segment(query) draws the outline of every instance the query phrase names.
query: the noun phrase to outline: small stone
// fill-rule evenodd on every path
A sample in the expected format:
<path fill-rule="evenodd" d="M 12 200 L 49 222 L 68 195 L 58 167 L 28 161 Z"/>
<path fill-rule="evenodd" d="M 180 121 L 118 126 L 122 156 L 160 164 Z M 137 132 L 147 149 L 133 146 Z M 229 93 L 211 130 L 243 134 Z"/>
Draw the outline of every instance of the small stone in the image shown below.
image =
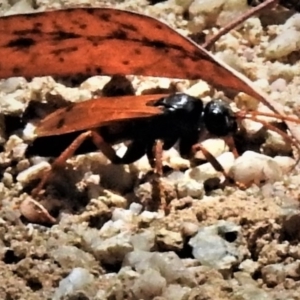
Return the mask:
<path fill-rule="evenodd" d="M 105 197 L 100 197 L 107 206 L 112 206 L 116 207 L 123 208 L 127 207 L 127 199 L 124 197 L 115 193 L 111 192 L 107 190 L 105 190 Z"/>
<path fill-rule="evenodd" d="M 168 284 L 174 283 L 183 285 L 193 287 L 197 284 L 194 274 L 187 269 L 184 265 L 181 259 L 173 252 L 168 252 L 160 253 L 156 252 L 134 251 L 127 254 L 123 262 L 123 266 L 130 266 L 136 270 L 137 272 L 142 273 L 151 268 L 159 271 L 160 274 L 166 279 Z"/>
<path fill-rule="evenodd" d="M 140 214 L 143 208 L 143 206 L 141 204 L 134 202 L 130 204 L 129 209 L 132 213 L 136 215 Z"/>
<path fill-rule="evenodd" d="M 263 128 L 263 124 L 262 124 L 258 122 L 253 121 L 249 119 L 246 119 L 242 120 L 242 125 L 245 129 L 247 133 L 247 135 L 252 136 L 256 134 Z"/>
<path fill-rule="evenodd" d="M 196 234 L 199 229 L 199 225 L 191 222 L 183 222 L 181 225 L 181 231 L 183 236 L 186 237 L 190 237 Z"/>
<path fill-rule="evenodd" d="M 69 295 L 70 295 L 76 291 L 82 289 L 89 284 L 94 281 L 94 276 L 87 271 L 86 269 L 82 268 L 74 268 L 68 276 L 60 281 L 59 285 L 54 294 L 53 299 L 54 300 L 59 300 Z"/>
<path fill-rule="evenodd" d="M 281 169 L 283 174 L 288 174 L 288 172 L 290 172 L 295 165 L 296 161 L 292 157 L 284 156 L 277 156 L 273 158 L 275 159 L 274 160 L 278 165 Z"/>
<path fill-rule="evenodd" d="M 2 81 L 0 84 L 0 91 L 7 94 L 15 91 L 19 88 L 23 86 L 27 83 L 26 79 L 22 77 L 12 77 Z"/>
<path fill-rule="evenodd" d="M 264 283 L 266 283 L 268 287 L 273 287 L 281 283 L 283 283 L 286 276 L 286 274 L 285 269 L 283 264 L 271 264 L 262 268 L 261 272 Z"/>
<path fill-rule="evenodd" d="M 200 14 L 206 15 L 208 16 L 216 14 L 221 11 L 223 4 L 224 6 L 225 0 L 213 0 L 215 1 L 207 0 L 196 0 L 192 2 L 192 3 L 189 7 L 189 12 L 191 16 L 191 17 L 196 16 Z"/>
<path fill-rule="evenodd" d="M 134 250 L 149 251 L 150 251 L 154 248 L 155 244 L 155 233 L 151 230 L 149 229 L 137 234 L 136 234 L 131 237 L 131 241 L 134 248 Z"/>
<path fill-rule="evenodd" d="M 276 79 L 276 80 L 272 82 L 270 86 L 272 91 L 276 91 L 281 92 L 285 91 L 286 87 L 287 89 L 287 84 L 286 80 L 282 78 L 280 78 Z"/>
<path fill-rule="evenodd" d="M 19 173 L 24 171 L 30 167 L 30 163 L 28 159 L 24 159 L 20 160 L 17 164 L 16 167 L 17 172 Z"/>
<path fill-rule="evenodd" d="M 151 300 L 156 296 L 160 296 L 165 288 L 166 288 L 166 279 L 162 277 L 160 273 L 159 272 L 155 270 L 150 268 L 143 273 L 134 283 L 131 289 L 134 295 L 137 299 Z"/>
<path fill-rule="evenodd" d="M 183 239 L 181 234 L 177 232 L 173 232 L 165 229 L 164 228 L 159 230 L 156 234 L 156 240 L 157 246 L 161 249 L 165 251 L 179 251 L 183 249 Z"/>
<path fill-rule="evenodd" d="M 291 16 L 282 27 L 282 32 L 276 36 L 277 37 L 269 42 L 264 54 L 269 59 L 278 59 L 289 55 L 290 53 L 298 51 L 300 48 L 300 43 L 298 42 L 300 39 L 300 31 L 299 24 L 300 14 L 298 13 Z"/>
<path fill-rule="evenodd" d="M 193 249 L 192 253 L 195 258 L 203 265 L 212 267 L 226 274 L 232 272 L 232 267 L 240 262 L 242 258 L 242 254 L 239 248 L 238 249 L 240 232 L 240 227 L 230 222 L 220 221 L 215 225 L 200 228 L 198 232 L 195 236 L 190 239 L 189 244 Z"/>
<path fill-rule="evenodd" d="M 235 181 L 243 184 L 248 186 L 254 183 L 258 185 L 264 181 L 268 181 L 272 182 L 279 181 L 282 177 L 282 171 L 278 164 L 277 164 L 275 160 L 265 155 L 250 151 L 246 151 L 241 157 L 237 158 L 234 164 L 230 170 L 229 174 Z"/>
<path fill-rule="evenodd" d="M 251 275 L 251 276 L 259 269 L 260 265 L 259 263 L 250 259 L 246 259 L 239 265 L 239 269 Z"/>
<path fill-rule="evenodd" d="M 291 144 L 284 139 L 283 136 L 276 132 L 269 130 L 267 132 L 267 137 L 265 143 L 263 144 L 263 148 L 264 152 L 271 155 L 279 153 L 282 155 L 286 155 L 286 156 L 290 155 L 291 152 L 292 154 L 292 149 Z"/>
<path fill-rule="evenodd" d="M 287 277 L 292 278 L 296 280 L 299 280 L 300 276 L 300 260 L 296 261 L 286 265 L 285 268 L 285 270 Z"/>
<path fill-rule="evenodd" d="M 257 286 L 257 282 L 252 279 L 249 274 L 242 272 L 235 272 L 234 276 L 238 282 L 239 284 L 234 287 L 234 292 L 233 290 L 234 297 L 235 299 L 242 300 L 251 300 L 255 299 L 266 300 L 271 300 L 275 299 L 271 296 L 270 296 L 268 292 Z M 284 297 L 282 298 L 278 298 L 281 299 L 287 299 Z"/>
<path fill-rule="evenodd" d="M 203 183 L 198 182 L 195 180 L 190 180 L 192 179 L 188 180 L 182 181 L 177 184 L 177 188 L 178 196 L 179 198 L 183 198 L 189 196 L 196 199 L 200 199 L 203 197 L 204 193 L 204 187 Z"/>
<path fill-rule="evenodd" d="M 133 213 L 129 210 L 128 210 L 121 208 L 116 208 L 113 210 L 112 217 L 112 221 L 123 220 L 121 221 L 128 222 L 132 222 L 133 218 Z"/>
<path fill-rule="evenodd" d="M 106 264 L 112 265 L 123 261 L 125 255 L 133 250 L 133 246 L 131 242 L 131 237 L 129 233 L 126 232 L 122 233 L 122 232 L 107 239 L 103 239 L 99 237 L 97 238 L 88 235 L 88 233 L 83 237 L 85 241 L 87 247 L 90 248 L 93 254 L 97 259 Z"/>
<path fill-rule="evenodd" d="M 3 175 L 2 181 L 5 186 L 7 187 L 11 187 L 13 185 L 14 181 L 12 174 L 8 173 L 9 172 L 4 172 Z"/>
<path fill-rule="evenodd" d="M 20 115 L 24 112 L 25 108 L 25 104 L 22 100 L 24 92 L 22 90 L 18 90 L 14 92 L 1 97 L 0 108 L 1 113 L 2 113 L 6 115 L 13 115 L 18 116 Z"/>
<path fill-rule="evenodd" d="M 11 157 L 16 160 L 18 160 L 24 158 L 25 152 L 27 148 L 27 146 L 23 141 L 23 140 L 16 135 L 11 135 L 5 145 L 5 152 L 6 152 L 10 153 Z"/>
<path fill-rule="evenodd" d="M 183 300 L 188 299 L 188 298 L 190 294 L 191 288 L 187 287 L 184 287 L 178 284 L 170 284 L 172 285 L 168 285 L 164 291 L 163 295 L 164 299 L 169 300 Z"/>
<path fill-rule="evenodd" d="M 90 92 L 95 93 L 101 93 L 99 92 L 103 89 L 104 85 L 108 83 L 111 77 L 107 76 L 95 76 L 88 78 L 88 79 L 81 83 L 80 88 L 89 90 Z"/>
<path fill-rule="evenodd" d="M 51 166 L 48 162 L 44 161 L 43 161 L 39 163 L 35 165 L 34 165 L 18 174 L 17 178 L 16 178 L 18 182 L 22 183 L 24 185 L 29 183 L 36 179 L 40 179 L 43 173 L 44 174 L 46 172 L 51 170 Z"/>
<path fill-rule="evenodd" d="M 157 212 L 143 211 L 140 215 L 140 220 L 141 222 L 146 224 L 150 223 L 158 217 L 158 213 Z"/>
<path fill-rule="evenodd" d="M 168 160 L 170 167 L 171 167 L 175 170 L 179 170 L 186 169 L 190 167 L 190 161 L 181 157 L 177 155 L 175 156 L 170 156 Z"/>
<path fill-rule="evenodd" d="M 29 122 L 30 123 L 27 123 L 23 131 L 23 136 L 21 137 L 25 140 L 23 141 L 29 141 L 29 142 L 33 141 L 36 137 L 37 136 L 35 132 L 36 126 L 33 124 Z"/>
<path fill-rule="evenodd" d="M 184 92 L 187 94 L 194 97 L 205 97 L 209 95 L 210 95 L 211 91 L 211 87 L 204 81 L 200 80 L 198 82 L 194 84 L 188 89 Z"/>
<path fill-rule="evenodd" d="M 43 224 L 52 225 L 56 223 L 56 219 L 50 215 L 48 211 L 39 203 L 33 199 L 29 197 L 26 197 L 22 202 L 20 205 L 20 211 L 23 216 L 30 222 L 39 224 Z"/>
<path fill-rule="evenodd" d="M 242 92 L 240 92 L 234 99 L 235 102 L 237 107 L 241 109 L 249 110 L 250 111 L 257 110 L 258 108 L 259 101 L 256 99 Z"/>
<path fill-rule="evenodd" d="M 57 248 L 50 251 L 50 254 L 54 259 L 63 268 L 72 268 L 77 267 L 88 268 L 92 269 L 96 262 L 93 256 L 90 254 L 74 246 L 62 245 Z"/>

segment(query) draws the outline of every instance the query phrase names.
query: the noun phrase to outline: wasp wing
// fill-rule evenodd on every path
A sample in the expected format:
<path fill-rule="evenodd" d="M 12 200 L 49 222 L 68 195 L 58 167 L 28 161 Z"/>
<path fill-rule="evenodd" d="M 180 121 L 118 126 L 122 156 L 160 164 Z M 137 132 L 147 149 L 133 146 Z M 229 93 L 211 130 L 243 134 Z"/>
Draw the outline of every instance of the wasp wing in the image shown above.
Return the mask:
<path fill-rule="evenodd" d="M 91 129 L 110 124 L 114 122 L 149 117 L 164 113 L 159 107 L 152 106 L 154 102 L 166 96 L 165 94 L 160 94 L 158 95 L 124 96 L 122 97 L 104 97 L 90 100 L 78 103 L 71 104 L 68 106 L 57 110 L 46 117 L 38 123 L 35 131 L 38 137 L 64 134 L 78 131 Z"/>

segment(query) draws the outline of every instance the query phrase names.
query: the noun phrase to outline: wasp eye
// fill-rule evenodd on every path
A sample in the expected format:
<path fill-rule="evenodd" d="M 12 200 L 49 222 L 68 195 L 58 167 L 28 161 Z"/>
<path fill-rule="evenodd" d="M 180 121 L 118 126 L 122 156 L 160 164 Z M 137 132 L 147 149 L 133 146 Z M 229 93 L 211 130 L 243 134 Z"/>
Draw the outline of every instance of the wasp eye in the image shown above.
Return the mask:
<path fill-rule="evenodd" d="M 230 107 L 222 100 L 212 100 L 205 106 L 203 114 L 203 120 L 206 127 L 209 132 L 217 136 L 225 136 L 236 131 L 237 127 L 236 119 L 234 114 Z"/>

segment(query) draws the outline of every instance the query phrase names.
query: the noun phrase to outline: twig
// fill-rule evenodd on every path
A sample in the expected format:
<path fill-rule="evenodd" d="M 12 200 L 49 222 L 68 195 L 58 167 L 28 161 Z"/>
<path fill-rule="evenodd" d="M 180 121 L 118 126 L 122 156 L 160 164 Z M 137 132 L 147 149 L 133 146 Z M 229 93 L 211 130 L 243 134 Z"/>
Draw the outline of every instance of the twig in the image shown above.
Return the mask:
<path fill-rule="evenodd" d="M 208 50 L 213 46 L 218 39 L 224 35 L 237 26 L 242 23 L 255 14 L 264 9 L 278 2 L 278 0 L 266 0 L 257 6 L 252 8 L 244 14 L 239 17 L 224 27 L 215 35 L 203 44 L 202 43 L 202 47 Z"/>

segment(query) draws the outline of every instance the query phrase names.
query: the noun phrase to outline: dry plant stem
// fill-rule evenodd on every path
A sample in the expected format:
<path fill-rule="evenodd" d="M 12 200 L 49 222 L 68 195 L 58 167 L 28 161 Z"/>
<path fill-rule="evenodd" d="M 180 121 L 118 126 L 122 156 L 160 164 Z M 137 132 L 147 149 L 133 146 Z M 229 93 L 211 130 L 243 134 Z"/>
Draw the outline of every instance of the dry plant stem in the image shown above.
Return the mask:
<path fill-rule="evenodd" d="M 261 11 L 266 8 L 276 4 L 279 0 L 266 0 L 257 6 L 252 8 L 244 14 L 236 19 L 235 20 L 224 27 L 214 36 L 203 44 L 201 46 L 207 50 L 211 50 L 210 49 L 215 43 L 218 40 L 224 35 L 237 26 L 242 23 L 255 14 Z"/>

